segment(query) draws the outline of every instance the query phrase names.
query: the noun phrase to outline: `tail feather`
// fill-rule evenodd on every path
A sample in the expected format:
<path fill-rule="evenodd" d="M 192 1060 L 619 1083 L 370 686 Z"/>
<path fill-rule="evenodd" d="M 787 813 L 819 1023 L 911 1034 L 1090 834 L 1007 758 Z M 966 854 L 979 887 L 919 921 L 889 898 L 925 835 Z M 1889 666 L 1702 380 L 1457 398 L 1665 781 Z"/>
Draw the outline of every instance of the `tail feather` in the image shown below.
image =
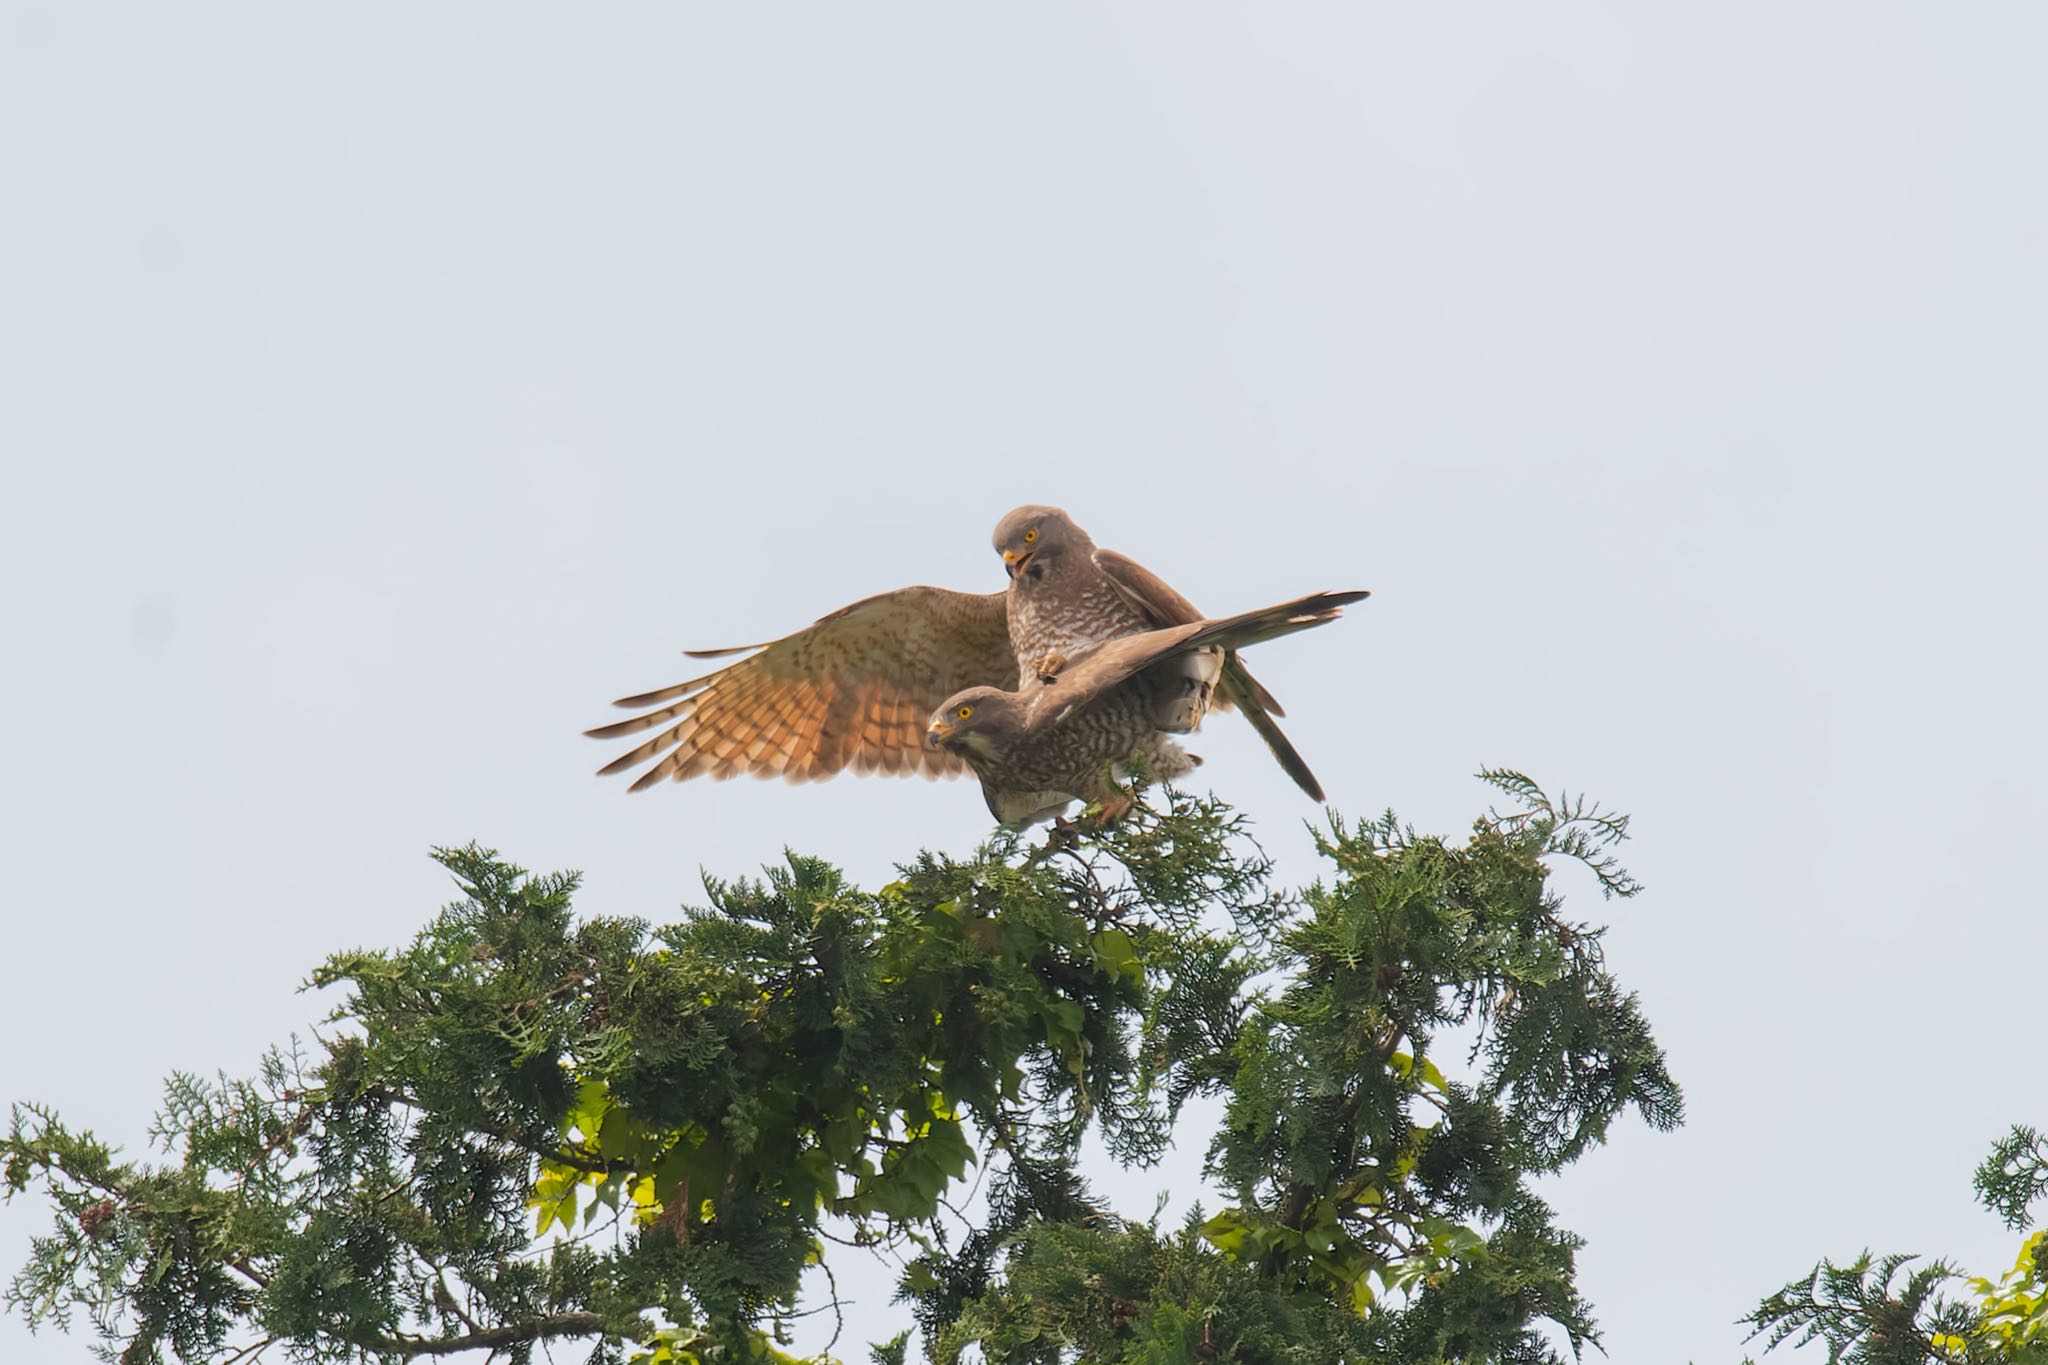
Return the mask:
<path fill-rule="evenodd" d="M 1233 653 L 1227 659 L 1221 679 L 1221 689 L 1238 708 L 1267 745 L 1282 768 L 1303 791 L 1319 804 L 1327 799 L 1315 775 L 1271 717 L 1278 710 L 1263 703 L 1270 698 Z"/>
<path fill-rule="evenodd" d="M 1190 632 L 1181 643 L 1188 647 L 1210 644 L 1220 644 L 1234 650 L 1327 623 L 1341 615 L 1343 606 L 1366 598 L 1369 594 L 1363 591 L 1317 593 L 1289 602 L 1183 628 Z M 1246 695 L 1255 697 L 1264 690 L 1247 677 Z"/>
<path fill-rule="evenodd" d="M 1237 652 L 1239 648 L 1324 623 L 1340 614 L 1343 606 L 1368 596 L 1365 592 L 1317 593 L 1294 603 L 1245 614 L 1212 624 L 1200 634 L 1228 647 L 1218 686 L 1221 701 L 1240 709 L 1286 773 L 1310 797 L 1320 803 L 1326 800 L 1321 784 L 1272 718 L 1284 712 L 1274 698 L 1246 669 Z"/>
<path fill-rule="evenodd" d="M 1249 674 L 1248 670 L 1241 670 L 1243 682 L 1249 684 L 1249 692 L 1260 708 L 1272 717 L 1284 717 L 1286 713 L 1281 705 L 1264 686 Z"/>
<path fill-rule="evenodd" d="M 1247 669 L 1243 679 L 1249 683 L 1251 694 L 1259 706 L 1269 715 L 1275 717 L 1284 717 L 1286 713 L 1283 707 L 1263 685 L 1250 675 Z M 1227 712 L 1235 709 L 1234 701 L 1219 686 L 1209 707 L 1210 711 Z"/>

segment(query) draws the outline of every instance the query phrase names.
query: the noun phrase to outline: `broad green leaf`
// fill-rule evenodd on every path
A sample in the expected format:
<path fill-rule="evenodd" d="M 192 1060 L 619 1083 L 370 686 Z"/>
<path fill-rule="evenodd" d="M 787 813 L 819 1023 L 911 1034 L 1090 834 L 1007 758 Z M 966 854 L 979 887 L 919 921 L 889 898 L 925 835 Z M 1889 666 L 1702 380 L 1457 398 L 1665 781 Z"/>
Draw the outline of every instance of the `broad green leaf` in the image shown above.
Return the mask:
<path fill-rule="evenodd" d="M 1227 1209 L 1206 1220 L 1198 1230 L 1200 1236 L 1227 1255 L 1242 1259 L 1249 1238 L 1250 1230 L 1236 1210 Z"/>

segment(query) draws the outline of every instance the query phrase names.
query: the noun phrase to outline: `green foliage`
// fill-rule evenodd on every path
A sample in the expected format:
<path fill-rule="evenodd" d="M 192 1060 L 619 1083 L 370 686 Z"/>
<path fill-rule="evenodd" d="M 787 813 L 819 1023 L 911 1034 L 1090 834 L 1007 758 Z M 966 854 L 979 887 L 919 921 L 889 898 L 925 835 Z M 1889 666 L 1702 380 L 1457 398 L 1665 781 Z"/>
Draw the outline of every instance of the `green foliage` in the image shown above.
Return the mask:
<path fill-rule="evenodd" d="M 1638 890 L 1611 855 L 1627 823 L 1503 772 L 1486 775 L 1517 804 L 1484 817 L 1463 844 L 1415 835 L 1388 817 L 1322 833 L 1329 879 L 1287 896 L 1231 811 L 1175 792 L 1119 826 L 1031 849 L 1005 834 L 963 861 L 924 853 L 875 892 L 795 854 L 757 880 L 706 883 L 707 904 L 673 925 L 572 916 L 573 876 L 533 876 L 476 847 L 437 852 L 463 893 L 404 950 L 338 953 L 313 978 L 342 994 L 315 1047 L 271 1053 L 254 1081 L 172 1079 L 153 1136 L 163 1160 L 126 1160 L 43 1109 L 20 1105 L 0 1154 L 6 1191 L 44 1190 L 59 1216 L 7 1293 L 32 1325 L 83 1314 L 123 1360 L 221 1360 L 273 1347 L 299 1360 L 396 1360 L 482 1349 L 524 1362 L 538 1343 L 581 1339 L 595 1362 L 782 1361 L 804 1274 L 838 1255 L 885 1250 L 905 1266 L 898 1290 L 933 1359 L 992 1361 L 1544 1361 L 1546 1321 L 1576 1348 L 1598 1338 L 1574 1280 L 1575 1237 L 1557 1227 L 1528 1182 L 1577 1160 L 1631 1107 L 1657 1128 L 1678 1122 L 1681 1100 L 1636 1004 L 1606 973 L 1598 928 L 1565 918 L 1548 862 L 1583 861 L 1611 896 Z M 1207 1169 L 1226 1206 L 1169 1227 L 1118 1211 L 1079 1176 L 1082 1142 L 1092 1135 L 1127 1165 L 1157 1160 L 1193 1098 L 1222 1104 Z M 908 1335 L 871 1348 L 877 1365 L 903 1365 Z"/>
<path fill-rule="evenodd" d="M 1874 1260 L 1868 1252 L 1844 1267 L 1826 1261 L 1766 1299 L 1747 1319 L 1770 1350 L 1785 1342 L 1824 1342 L 1830 1365 L 2048 1365 L 2048 1228 L 2026 1238 L 2010 1271 L 1998 1280 L 1965 1276 L 1941 1260 L 1913 1269 L 1914 1257 L 1894 1255 Z M 1975 1184 L 1983 1203 L 2015 1229 L 2030 1223 L 2029 1205 L 2048 1193 L 2048 1153 L 2035 1129 L 2016 1126 L 1977 1170 Z M 1942 1291 L 1957 1282 L 1968 1288 L 1967 1298 Z"/>
<path fill-rule="evenodd" d="M 2048 1228 L 2025 1239 L 2010 1271 L 1998 1281 L 1973 1276 L 1967 1283 L 1978 1298 L 1974 1340 L 1990 1350 L 1990 1358 L 2005 1361 L 2048 1362 Z"/>
<path fill-rule="evenodd" d="M 2048 1193 L 2048 1145 L 2036 1129 L 2018 1124 L 2000 1141 L 1975 1173 L 1974 1184 L 1981 1201 L 2004 1220 L 2009 1228 L 2022 1229 L 2030 1223 L 2029 1206 Z"/>
<path fill-rule="evenodd" d="M 1795 1346 L 1818 1340 L 1826 1343 L 1830 1365 L 1918 1365 L 1921 1361 L 1949 1359 L 1935 1346 L 1935 1338 L 1959 1335 L 1970 1328 L 1968 1307 L 1938 1293 L 1941 1285 L 1957 1277 L 1952 1269 L 1939 1260 L 1912 1270 L 1913 1257 L 1893 1255 L 1874 1260 L 1867 1251 L 1845 1266 L 1822 1261 L 1811 1275 L 1794 1281 L 1765 1300 L 1751 1317 L 1770 1350 L 1790 1339 Z"/>

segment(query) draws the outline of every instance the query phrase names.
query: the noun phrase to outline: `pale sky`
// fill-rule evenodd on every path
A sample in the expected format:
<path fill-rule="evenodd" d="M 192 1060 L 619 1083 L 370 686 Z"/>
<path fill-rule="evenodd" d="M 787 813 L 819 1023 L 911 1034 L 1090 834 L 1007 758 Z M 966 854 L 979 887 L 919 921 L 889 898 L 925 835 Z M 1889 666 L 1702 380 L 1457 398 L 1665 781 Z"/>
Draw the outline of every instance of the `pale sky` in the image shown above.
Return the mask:
<path fill-rule="evenodd" d="M 478 838 L 531 868 L 584 868 L 583 911 L 673 918 L 704 870 L 741 875 L 795 845 L 874 883 L 922 846 L 966 851 L 988 827 L 973 786 L 846 778 L 820 787 L 694 783 L 635 796 L 593 775 L 609 698 L 683 677 L 679 649 L 759 639 L 904 582 L 999 587 L 988 531 L 1011 505 L 1048 500 L 1218 613 L 1339 586 L 1375 591 L 1334 627 L 1264 647 L 1256 662 L 1337 808 L 1457 834 L 1488 799 L 1472 771 L 1505 764 L 1635 813 L 1640 900 L 1608 906 L 1569 880 L 1575 914 L 1613 921 L 1611 964 L 1644 1005 L 1688 1095 L 1689 1124 L 1663 1136 L 1635 1121 L 1548 1188 L 1617 1362 L 1739 1360 L 1739 1314 L 1822 1254 L 1916 1250 L 2002 1271 L 2018 1242 L 1972 1202 L 1969 1171 L 2011 1122 L 2048 1122 L 2041 1070 L 2043 544 L 2048 10 L 2029 4 L 1405 5 L 93 5 L 0 0 L 0 619 L 9 990 L 0 995 L 0 1101 L 35 1098 L 136 1151 L 167 1071 L 238 1072 L 332 1003 L 294 988 L 330 950 L 401 943 L 452 894 L 426 847 Z M 1314 878 L 1305 802 L 1238 721 L 1222 716 L 1201 739 L 1202 779 L 1250 813 L 1289 880 Z M 6 1320 L 0 1357 L 29 1365 L 85 1359 L 85 1345 Z M 0 1211 L 0 1264 L 11 1275 L 48 1215 L 24 1199 Z M 841 1353 L 895 1332 L 902 1315 L 868 1282 Z M 1194 1192 L 1201 1132 L 1146 1183 Z"/>

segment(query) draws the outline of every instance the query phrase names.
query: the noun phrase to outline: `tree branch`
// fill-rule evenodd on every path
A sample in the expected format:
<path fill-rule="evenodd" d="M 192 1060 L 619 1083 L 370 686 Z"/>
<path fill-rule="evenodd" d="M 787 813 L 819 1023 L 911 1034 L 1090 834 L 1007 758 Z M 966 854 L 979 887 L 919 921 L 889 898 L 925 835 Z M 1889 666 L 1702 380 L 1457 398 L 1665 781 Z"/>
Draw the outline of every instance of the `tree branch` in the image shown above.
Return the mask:
<path fill-rule="evenodd" d="M 572 1312 L 524 1323 L 476 1331 L 459 1337 L 429 1339 L 404 1337 L 372 1338 L 355 1343 L 365 1350 L 387 1353 L 407 1358 L 449 1355 L 477 1349 L 499 1350 L 510 1346 L 567 1336 L 591 1335 L 605 1330 L 605 1320 L 595 1312 Z"/>

